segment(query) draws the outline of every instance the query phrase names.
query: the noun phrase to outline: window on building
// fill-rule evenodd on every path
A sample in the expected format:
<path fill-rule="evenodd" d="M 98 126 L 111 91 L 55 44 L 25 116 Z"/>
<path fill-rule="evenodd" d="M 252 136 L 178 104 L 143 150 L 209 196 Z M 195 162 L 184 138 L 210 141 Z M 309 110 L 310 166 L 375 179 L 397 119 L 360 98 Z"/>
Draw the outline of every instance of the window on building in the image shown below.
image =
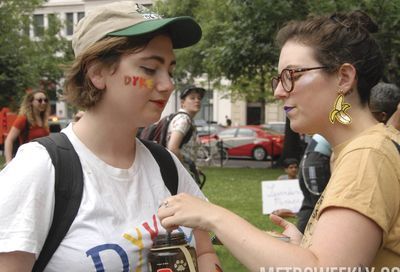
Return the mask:
<path fill-rule="evenodd" d="M 33 26 L 34 36 L 39 37 L 44 35 L 44 15 L 42 14 L 37 14 L 33 15 Z"/>
<path fill-rule="evenodd" d="M 78 14 L 78 23 L 85 15 L 85 13 L 83 12 L 78 12 L 77 16 Z"/>
<path fill-rule="evenodd" d="M 73 27 L 74 23 L 73 16 L 75 14 L 71 13 L 66 13 L 66 34 L 68 35 L 72 35 L 73 33 Z"/>

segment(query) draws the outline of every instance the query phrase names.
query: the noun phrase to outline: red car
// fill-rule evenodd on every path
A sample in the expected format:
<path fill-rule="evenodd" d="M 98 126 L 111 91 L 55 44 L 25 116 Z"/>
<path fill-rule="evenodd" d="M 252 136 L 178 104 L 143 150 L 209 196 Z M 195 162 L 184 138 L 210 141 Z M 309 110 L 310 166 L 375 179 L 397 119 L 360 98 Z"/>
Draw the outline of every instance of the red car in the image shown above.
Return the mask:
<path fill-rule="evenodd" d="M 248 157 L 258 161 L 265 160 L 269 157 L 277 158 L 281 155 L 283 147 L 284 135 L 273 131 L 269 131 L 257 125 L 250 125 L 246 126 L 240 126 L 227 128 L 216 134 L 209 136 L 202 136 L 200 139 L 203 144 L 207 144 L 211 141 L 212 144 L 216 144 L 218 141 L 222 140 L 224 148 L 227 150 L 229 157 Z"/>

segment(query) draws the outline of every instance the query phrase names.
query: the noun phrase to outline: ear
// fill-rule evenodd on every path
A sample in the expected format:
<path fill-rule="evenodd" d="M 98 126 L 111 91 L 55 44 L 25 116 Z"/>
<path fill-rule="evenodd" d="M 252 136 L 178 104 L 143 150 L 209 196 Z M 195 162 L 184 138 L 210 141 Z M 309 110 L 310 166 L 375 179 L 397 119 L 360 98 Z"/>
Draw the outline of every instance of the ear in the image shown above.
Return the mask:
<path fill-rule="evenodd" d="M 97 89 L 101 90 L 105 89 L 106 85 L 105 83 L 104 70 L 102 66 L 97 62 L 95 62 L 90 64 L 87 73 L 89 78 L 92 83 Z"/>
<path fill-rule="evenodd" d="M 342 64 L 338 71 L 338 86 L 343 92 L 345 94 L 349 93 L 357 84 L 357 73 L 356 69 L 352 64 L 348 63 L 343 63 L 345 64 Z"/>

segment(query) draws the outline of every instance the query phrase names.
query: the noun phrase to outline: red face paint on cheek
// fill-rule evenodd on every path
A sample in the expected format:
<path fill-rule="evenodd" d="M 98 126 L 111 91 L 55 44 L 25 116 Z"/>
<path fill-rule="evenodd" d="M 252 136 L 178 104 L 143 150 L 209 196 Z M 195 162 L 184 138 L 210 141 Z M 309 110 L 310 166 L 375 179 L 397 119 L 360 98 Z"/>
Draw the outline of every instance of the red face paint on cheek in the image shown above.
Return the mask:
<path fill-rule="evenodd" d="M 127 76 L 124 76 L 124 85 L 129 85 L 130 84 L 132 80 L 131 81 L 131 77 Z"/>

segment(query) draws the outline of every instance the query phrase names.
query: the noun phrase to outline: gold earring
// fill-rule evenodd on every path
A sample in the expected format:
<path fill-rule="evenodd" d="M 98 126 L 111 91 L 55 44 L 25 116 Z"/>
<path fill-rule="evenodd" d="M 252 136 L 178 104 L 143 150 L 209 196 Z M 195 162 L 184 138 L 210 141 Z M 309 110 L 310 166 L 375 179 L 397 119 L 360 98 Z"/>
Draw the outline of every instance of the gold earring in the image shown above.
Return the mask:
<path fill-rule="evenodd" d="M 346 112 L 351 106 L 350 104 L 346 103 L 344 103 L 344 99 L 343 92 L 341 89 L 337 98 L 334 104 L 334 108 L 330 113 L 329 119 L 332 124 L 334 124 L 335 119 L 340 123 L 346 125 L 350 124 L 351 122 L 351 118 Z"/>

